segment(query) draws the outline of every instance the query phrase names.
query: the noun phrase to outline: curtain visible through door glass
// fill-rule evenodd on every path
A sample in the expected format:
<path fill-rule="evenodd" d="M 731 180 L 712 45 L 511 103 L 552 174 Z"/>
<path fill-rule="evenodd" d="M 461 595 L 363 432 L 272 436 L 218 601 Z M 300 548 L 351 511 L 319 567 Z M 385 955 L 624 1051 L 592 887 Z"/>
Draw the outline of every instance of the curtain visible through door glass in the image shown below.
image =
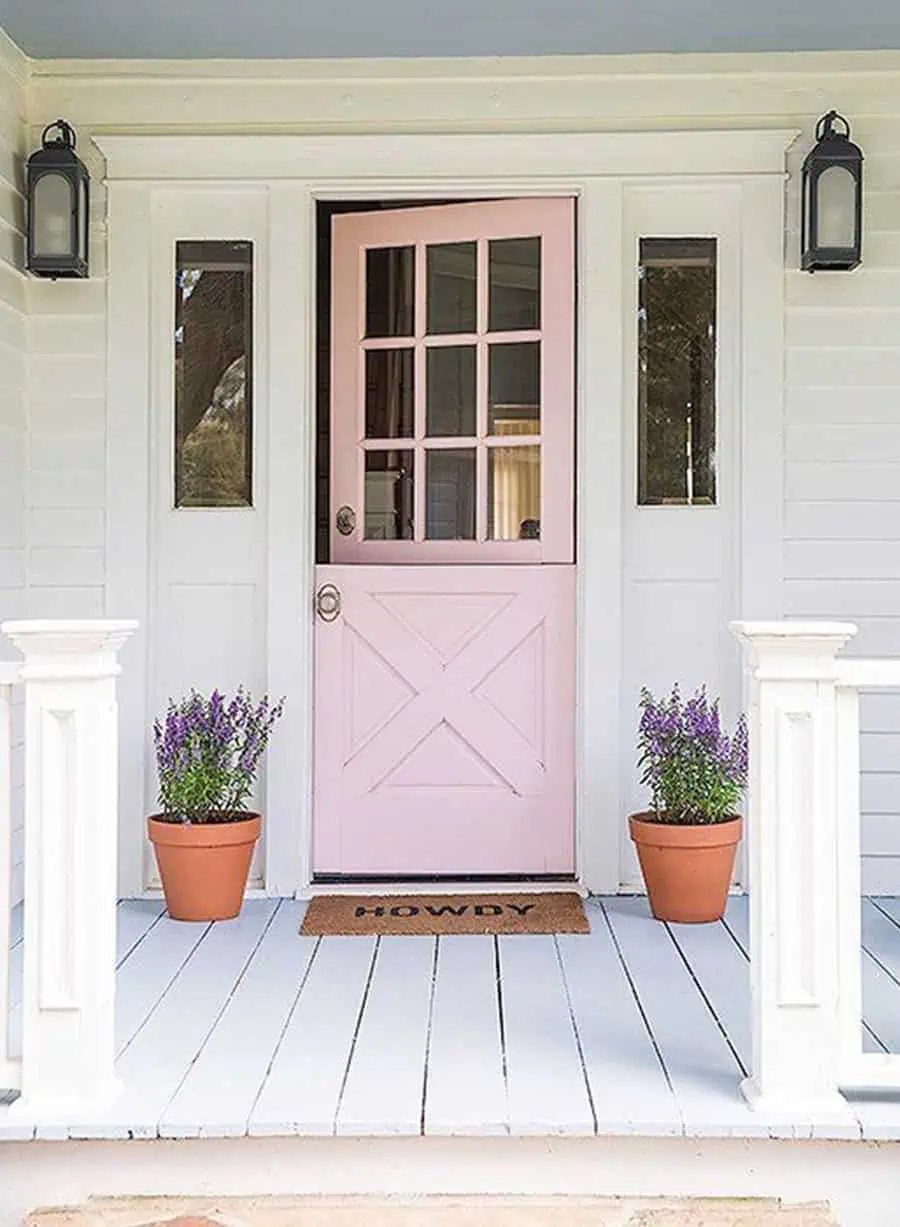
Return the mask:
<path fill-rule="evenodd" d="M 253 254 L 251 242 L 213 241 L 181 242 L 176 243 L 174 416 L 175 420 L 175 507 L 244 507 L 252 505 L 252 300 Z"/>

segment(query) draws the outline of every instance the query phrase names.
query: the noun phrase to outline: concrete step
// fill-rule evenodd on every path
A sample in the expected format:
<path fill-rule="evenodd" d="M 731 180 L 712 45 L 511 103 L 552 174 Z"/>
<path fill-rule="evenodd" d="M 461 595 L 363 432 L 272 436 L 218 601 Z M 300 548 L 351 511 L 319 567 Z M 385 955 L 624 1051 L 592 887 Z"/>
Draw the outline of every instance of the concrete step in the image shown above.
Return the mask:
<path fill-rule="evenodd" d="M 96 1199 L 79 1206 L 38 1209 L 27 1216 L 25 1227 L 837 1227 L 837 1221 L 825 1204 L 784 1205 L 772 1199 L 651 1199 L 568 1197 L 427 1197 L 414 1198 L 364 1197 L 274 1197 L 205 1199 L 189 1198 L 128 1198 Z"/>

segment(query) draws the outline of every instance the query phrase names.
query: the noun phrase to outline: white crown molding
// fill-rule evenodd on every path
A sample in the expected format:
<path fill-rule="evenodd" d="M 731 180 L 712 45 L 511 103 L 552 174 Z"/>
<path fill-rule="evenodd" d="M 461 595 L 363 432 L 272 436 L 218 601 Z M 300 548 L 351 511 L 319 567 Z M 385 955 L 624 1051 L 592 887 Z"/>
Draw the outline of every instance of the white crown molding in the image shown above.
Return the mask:
<path fill-rule="evenodd" d="M 276 180 L 312 181 L 349 179 L 376 182 L 389 178 L 447 182 L 463 177 L 497 183 L 522 179 L 554 183 L 607 177 L 674 175 L 690 179 L 703 176 L 785 174 L 785 152 L 800 133 L 796 129 L 780 129 L 552 134 L 342 135 L 95 135 L 93 141 L 107 161 L 107 180 L 197 181 Z"/>

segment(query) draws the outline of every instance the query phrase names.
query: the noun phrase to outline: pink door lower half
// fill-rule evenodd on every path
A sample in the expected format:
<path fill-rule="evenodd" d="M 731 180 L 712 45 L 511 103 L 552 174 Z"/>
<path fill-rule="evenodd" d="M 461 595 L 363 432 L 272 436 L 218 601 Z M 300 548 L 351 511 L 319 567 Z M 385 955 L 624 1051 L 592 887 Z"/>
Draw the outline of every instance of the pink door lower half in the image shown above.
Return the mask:
<path fill-rule="evenodd" d="M 569 875 L 574 873 L 574 566 L 443 566 L 318 566 L 317 586 L 332 584 L 340 593 L 340 611 L 330 620 L 316 618 L 314 873 L 321 875 Z"/>

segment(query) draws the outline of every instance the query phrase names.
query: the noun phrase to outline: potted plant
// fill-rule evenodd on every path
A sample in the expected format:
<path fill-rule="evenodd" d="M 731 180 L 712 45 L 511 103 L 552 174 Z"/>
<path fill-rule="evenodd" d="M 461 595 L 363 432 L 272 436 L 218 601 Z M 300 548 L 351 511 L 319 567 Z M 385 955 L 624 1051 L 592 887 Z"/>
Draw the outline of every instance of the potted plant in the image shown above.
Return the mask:
<path fill-rule="evenodd" d="M 252 856 L 261 829 L 261 815 L 246 808 L 252 794 L 256 772 L 274 726 L 283 709 L 283 700 L 273 706 L 266 696 L 257 704 L 242 687 L 230 701 L 216 690 L 207 699 L 195 690 L 177 702 L 170 699 L 164 719 L 156 719 L 153 729 L 158 775 L 161 812 L 148 817 L 148 835 L 154 847 L 169 915 L 177 920 L 204 921 L 234 918 L 240 911 Z"/>
<path fill-rule="evenodd" d="M 731 737 L 722 730 L 718 700 L 710 702 L 703 687 L 685 702 L 676 684 L 668 698 L 658 700 L 645 688 L 641 690 L 638 745 L 641 782 L 651 788 L 652 810 L 630 816 L 629 823 L 654 917 L 661 920 L 693 923 L 719 920 L 724 912 L 737 847 L 742 833 L 742 820 L 735 812 L 747 782 L 748 749 L 746 720 L 741 716 Z"/>

